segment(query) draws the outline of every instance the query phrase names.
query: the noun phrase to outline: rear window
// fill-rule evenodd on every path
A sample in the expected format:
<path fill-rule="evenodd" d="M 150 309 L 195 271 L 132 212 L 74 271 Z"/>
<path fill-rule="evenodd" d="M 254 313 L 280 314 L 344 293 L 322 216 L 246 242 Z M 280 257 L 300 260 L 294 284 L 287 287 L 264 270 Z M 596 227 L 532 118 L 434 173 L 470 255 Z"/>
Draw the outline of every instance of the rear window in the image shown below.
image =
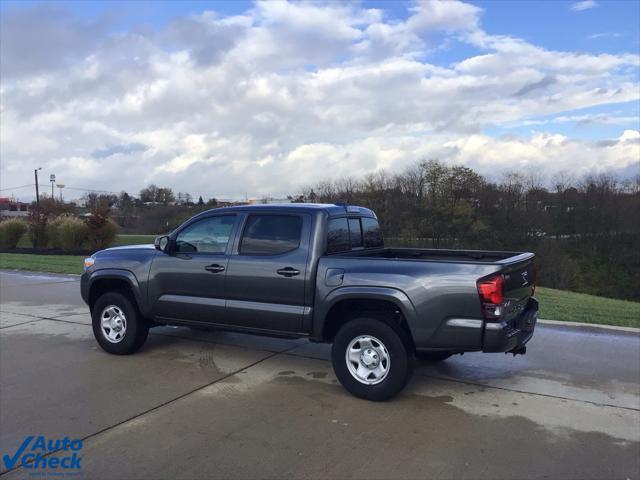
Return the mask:
<path fill-rule="evenodd" d="M 247 221 L 240 244 L 239 253 L 243 254 L 266 255 L 273 255 L 280 254 L 297 249 L 300 244 L 302 225 L 302 218 L 297 216 L 273 215 L 250 215 Z"/>
<path fill-rule="evenodd" d="M 327 249 L 327 254 L 348 251 L 350 250 L 349 228 L 348 226 L 347 219 L 343 217 L 344 218 L 336 218 L 328 220 Z"/>
<path fill-rule="evenodd" d="M 384 246 L 383 236 L 377 219 L 366 217 L 361 218 L 364 241 L 365 248 L 380 248 Z"/>
<path fill-rule="evenodd" d="M 383 237 L 378 221 L 374 218 L 367 217 L 355 218 L 348 218 L 343 217 L 328 220 L 327 254 L 349 251 L 356 248 L 380 248 L 384 246 Z"/>
<path fill-rule="evenodd" d="M 350 218 L 348 221 L 349 225 L 350 237 L 350 243 L 352 248 L 359 248 L 363 247 L 362 230 L 360 224 L 360 219 L 356 218 Z"/>

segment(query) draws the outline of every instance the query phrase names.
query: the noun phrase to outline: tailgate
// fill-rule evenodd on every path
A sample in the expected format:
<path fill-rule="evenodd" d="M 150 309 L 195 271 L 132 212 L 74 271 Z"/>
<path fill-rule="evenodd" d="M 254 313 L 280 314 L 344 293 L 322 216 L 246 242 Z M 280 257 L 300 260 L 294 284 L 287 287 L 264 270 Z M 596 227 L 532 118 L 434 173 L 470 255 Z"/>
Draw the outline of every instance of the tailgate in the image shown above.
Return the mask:
<path fill-rule="evenodd" d="M 534 260 L 536 256 L 532 253 L 527 253 L 503 260 L 501 263 L 505 265 L 502 270 L 504 277 L 504 284 L 503 289 L 505 301 L 505 314 L 503 318 L 507 320 L 514 317 L 526 308 L 529 298 L 533 295 L 536 279 L 536 270 Z"/>

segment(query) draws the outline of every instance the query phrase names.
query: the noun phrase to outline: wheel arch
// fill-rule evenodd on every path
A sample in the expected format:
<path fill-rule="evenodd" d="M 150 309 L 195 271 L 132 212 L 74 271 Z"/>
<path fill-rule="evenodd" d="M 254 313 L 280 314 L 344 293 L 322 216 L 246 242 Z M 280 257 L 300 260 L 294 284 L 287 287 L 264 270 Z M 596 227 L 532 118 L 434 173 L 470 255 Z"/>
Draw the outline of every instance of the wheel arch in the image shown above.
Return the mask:
<path fill-rule="evenodd" d="M 88 304 L 91 312 L 98 298 L 105 293 L 113 291 L 126 291 L 134 302 L 140 313 L 144 314 L 144 305 L 138 281 L 134 274 L 128 270 L 112 269 L 105 269 L 94 272 L 90 277 L 89 284 Z"/>
<path fill-rule="evenodd" d="M 414 321 L 416 314 L 413 305 L 404 292 L 396 289 L 381 287 L 343 287 L 332 291 L 321 303 L 321 309 L 316 309 L 318 321 L 314 322 L 313 338 L 326 342 L 332 341 L 337 331 L 350 316 L 358 312 L 369 312 L 373 311 L 387 314 L 403 328 L 413 344 L 412 336 L 409 326 Z"/>

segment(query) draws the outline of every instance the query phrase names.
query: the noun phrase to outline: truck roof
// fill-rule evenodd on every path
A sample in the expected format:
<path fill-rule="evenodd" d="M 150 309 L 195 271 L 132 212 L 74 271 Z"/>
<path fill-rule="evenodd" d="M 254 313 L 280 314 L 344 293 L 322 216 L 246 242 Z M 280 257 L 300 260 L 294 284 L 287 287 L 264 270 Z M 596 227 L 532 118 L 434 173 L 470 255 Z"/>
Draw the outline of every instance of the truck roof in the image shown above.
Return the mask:
<path fill-rule="evenodd" d="M 205 211 L 198 215 L 203 215 L 212 212 L 254 212 L 275 211 L 288 212 L 290 213 L 303 211 L 310 212 L 325 211 L 331 217 L 343 216 L 349 214 L 355 214 L 367 217 L 377 218 L 374 212 L 367 208 L 355 205 L 339 204 L 305 203 L 283 203 L 279 204 L 266 204 L 244 205 L 217 208 Z"/>

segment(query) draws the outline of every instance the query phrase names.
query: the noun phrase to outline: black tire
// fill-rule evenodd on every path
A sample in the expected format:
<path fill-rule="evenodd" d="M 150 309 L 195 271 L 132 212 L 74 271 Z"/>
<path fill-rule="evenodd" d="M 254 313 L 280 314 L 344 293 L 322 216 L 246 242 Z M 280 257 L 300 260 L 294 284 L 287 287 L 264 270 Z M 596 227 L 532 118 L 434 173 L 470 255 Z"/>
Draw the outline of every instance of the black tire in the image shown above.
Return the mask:
<path fill-rule="evenodd" d="M 400 327 L 391 321 L 376 315 L 364 314 L 349 321 L 342 326 L 335 336 L 332 348 L 332 361 L 335 374 L 342 385 L 352 394 L 357 397 L 374 401 L 383 401 L 391 398 L 400 392 L 410 379 L 412 371 L 412 364 L 410 360 L 408 342 L 406 336 Z M 357 379 L 350 371 L 346 357 L 348 347 L 352 341 L 363 336 L 371 336 L 383 343 L 389 363 L 388 372 L 378 384 L 366 384 Z"/>
<path fill-rule="evenodd" d="M 415 357 L 419 360 L 432 363 L 435 363 L 443 361 L 447 359 L 453 355 L 453 353 L 446 351 L 430 351 L 432 352 L 426 351 L 421 352 L 416 350 Z"/>
<path fill-rule="evenodd" d="M 106 351 L 111 354 L 124 355 L 133 353 L 140 349 L 147 339 L 149 328 L 148 322 L 141 316 L 136 307 L 125 292 L 116 291 L 103 294 L 95 303 L 92 312 L 92 325 L 94 335 L 99 345 Z M 123 313 L 126 320 L 126 328 L 123 335 L 117 341 L 117 343 L 112 342 L 107 339 L 107 333 L 103 333 L 102 324 L 102 316 L 105 309 L 114 305 Z"/>

